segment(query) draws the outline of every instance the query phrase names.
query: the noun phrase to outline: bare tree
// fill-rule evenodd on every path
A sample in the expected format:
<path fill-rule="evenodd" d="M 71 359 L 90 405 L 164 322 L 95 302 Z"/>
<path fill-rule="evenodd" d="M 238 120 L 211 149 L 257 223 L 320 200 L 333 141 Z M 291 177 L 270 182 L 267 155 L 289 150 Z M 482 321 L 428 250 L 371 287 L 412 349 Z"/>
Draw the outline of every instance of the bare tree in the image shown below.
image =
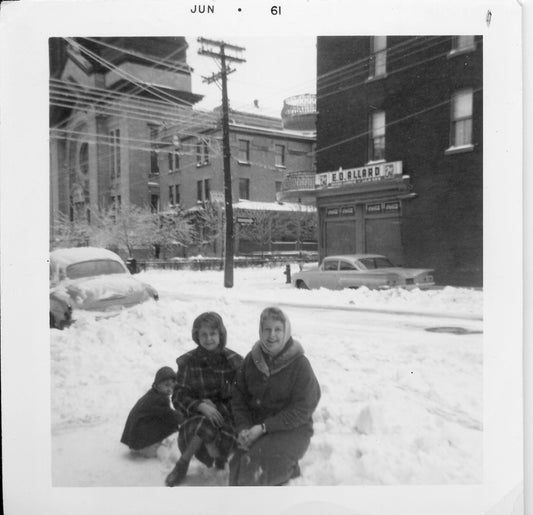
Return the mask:
<path fill-rule="evenodd" d="M 284 240 L 292 240 L 296 242 L 296 249 L 301 250 L 303 241 L 315 241 L 317 236 L 317 216 L 315 212 L 307 212 L 299 211 L 284 214 L 276 219 L 275 234 L 277 238 Z"/>
<path fill-rule="evenodd" d="M 272 236 L 274 230 L 278 223 L 278 214 L 273 211 L 263 211 L 254 211 L 253 215 L 251 216 L 255 221 L 251 224 L 241 226 L 239 235 L 240 237 L 259 244 L 260 246 L 262 257 L 264 254 L 265 250 L 271 250 Z"/>
<path fill-rule="evenodd" d="M 212 246 L 215 253 L 217 253 L 217 246 L 222 246 L 224 223 L 224 213 L 221 207 L 217 204 L 206 202 L 196 213 L 195 223 L 196 227 L 195 242 L 199 246 L 204 248 Z"/>

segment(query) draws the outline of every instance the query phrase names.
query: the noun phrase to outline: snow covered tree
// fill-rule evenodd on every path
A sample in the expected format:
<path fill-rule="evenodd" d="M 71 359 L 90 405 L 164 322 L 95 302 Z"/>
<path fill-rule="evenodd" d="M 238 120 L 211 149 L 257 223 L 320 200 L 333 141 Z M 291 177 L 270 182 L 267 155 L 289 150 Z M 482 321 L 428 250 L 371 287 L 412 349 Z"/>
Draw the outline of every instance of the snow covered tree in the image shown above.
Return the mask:
<path fill-rule="evenodd" d="M 107 248 L 113 247 L 126 252 L 131 257 L 134 248 L 144 247 L 148 247 L 158 243 L 159 231 L 159 217 L 157 213 L 153 213 L 149 208 L 143 208 L 135 206 L 129 206 L 118 209 L 113 209 L 103 210 L 99 212 L 91 226 L 91 241 L 94 245 Z"/>
<path fill-rule="evenodd" d="M 194 242 L 196 234 L 190 221 L 184 216 L 183 212 L 179 211 L 175 213 L 160 215 L 159 220 L 159 226 L 157 232 L 157 244 L 164 248 L 186 248 Z"/>
<path fill-rule="evenodd" d="M 80 219 L 70 220 L 69 216 L 62 213 L 58 213 L 53 222 L 50 233 L 50 249 L 58 248 L 88 246 L 91 238 L 91 227 L 86 219 Z"/>

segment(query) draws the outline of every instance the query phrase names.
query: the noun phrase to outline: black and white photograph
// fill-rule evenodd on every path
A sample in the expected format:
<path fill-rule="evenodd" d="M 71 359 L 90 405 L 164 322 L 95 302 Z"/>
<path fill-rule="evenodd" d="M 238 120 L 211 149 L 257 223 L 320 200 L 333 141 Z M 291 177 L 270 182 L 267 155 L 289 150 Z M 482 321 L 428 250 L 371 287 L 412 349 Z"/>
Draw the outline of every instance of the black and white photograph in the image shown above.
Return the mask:
<path fill-rule="evenodd" d="M 522 150 L 520 73 L 520 12 L 518 6 L 467 6 L 462 21 L 440 5 L 407 9 L 419 18 L 399 23 L 384 5 L 369 6 L 352 26 L 346 19 L 359 11 L 343 2 L 319 19 L 326 4 L 311 0 L 294 5 L 157 3 L 142 14 L 118 2 L 109 9 L 117 18 L 101 19 L 102 3 L 65 2 L 60 11 L 48 2 L 26 3 L 25 22 L 2 5 L 4 70 L 21 69 L 21 80 L 2 78 L 2 180 L 2 415 L 5 488 L 13 513 L 34 513 L 44 504 L 51 513 L 67 513 L 80 503 L 89 514 L 119 505 L 129 513 L 172 512 L 174 498 L 186 513 L 303 513 L 360 514 L 447 513 L 520 515 L 524 513 L 522 379 Z M 22 495 L 21 477 L 36 477 L 40 485 L 33 499 Z M 30 35 L 29 24 L 51 6 L 41 27 Z M 26 193 L 16 206 L 8 187 Z M 20 45 L 24 40 L 36 54 L 32 60 Z"/>

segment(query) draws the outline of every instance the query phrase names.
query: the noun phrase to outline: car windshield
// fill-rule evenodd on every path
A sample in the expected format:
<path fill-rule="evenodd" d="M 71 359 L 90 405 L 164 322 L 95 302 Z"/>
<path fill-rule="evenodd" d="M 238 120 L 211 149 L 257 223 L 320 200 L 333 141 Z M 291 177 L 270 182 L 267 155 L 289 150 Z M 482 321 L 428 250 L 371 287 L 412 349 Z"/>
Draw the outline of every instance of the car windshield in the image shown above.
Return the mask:
<path fill-rule="evenodd" d="M 376 257 L 374 258 L 363 258 L 358 261 L 367 269 L 371 269 L 388 268 L 395 267 L 387 258 L 381 257 Z"/>
<path fill-rule="evenodd" d="M 69 265 L 66 269 L 66 274 L 68 278 L 73 279 L 111 274 L 126 273 L 125 269 L 119 262 L 111 260 L 90 260 Z"/>

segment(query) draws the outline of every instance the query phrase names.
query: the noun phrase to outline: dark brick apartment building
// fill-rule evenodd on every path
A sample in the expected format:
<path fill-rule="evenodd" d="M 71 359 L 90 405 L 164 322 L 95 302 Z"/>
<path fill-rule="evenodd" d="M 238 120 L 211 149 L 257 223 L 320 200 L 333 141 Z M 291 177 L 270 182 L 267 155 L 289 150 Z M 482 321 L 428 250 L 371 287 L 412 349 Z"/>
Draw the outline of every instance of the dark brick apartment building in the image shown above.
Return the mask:
<path fill-rule="evenodd" d="M 483 60 L 482 38 L 477 36 L 359 36 L 353 37 L 317 37 L 317 175 L 313 193 L 319 214 L 319 246 L 321 256 L 339 253 L 369 252 L 384 253 L 398 264 L 413 267 L 432 267 L 438 284 L 480 286 L 483 282 Z"/>

